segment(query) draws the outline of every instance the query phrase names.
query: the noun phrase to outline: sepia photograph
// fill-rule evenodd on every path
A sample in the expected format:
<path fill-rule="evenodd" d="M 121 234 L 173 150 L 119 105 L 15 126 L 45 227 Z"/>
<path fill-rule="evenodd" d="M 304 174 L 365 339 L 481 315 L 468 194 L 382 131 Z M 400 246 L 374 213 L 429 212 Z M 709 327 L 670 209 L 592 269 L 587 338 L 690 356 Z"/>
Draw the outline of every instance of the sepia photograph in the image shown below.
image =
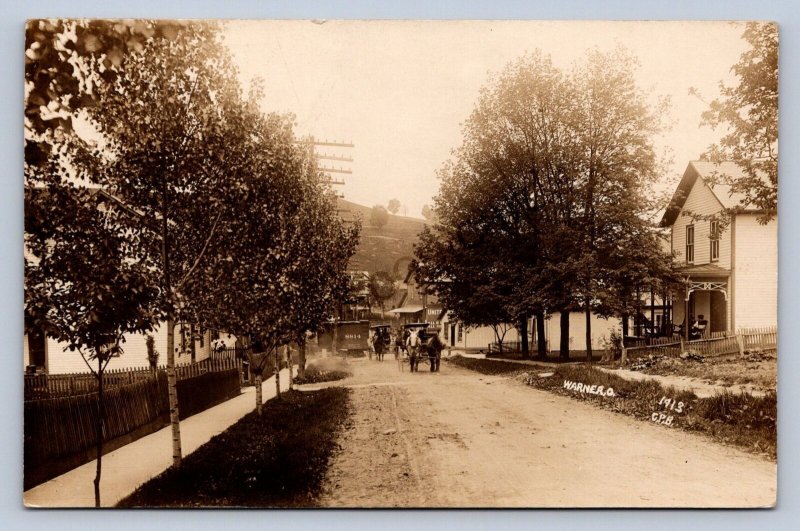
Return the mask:
<path fill-rule="evenodd" d="M 310 20 L 84 19 L 28 19 L 24 50 L 24 189 L 23 502 L 26 508 L 440 508 L 773 508 L 778 497 L 778 23 L 767 21 Z"/>

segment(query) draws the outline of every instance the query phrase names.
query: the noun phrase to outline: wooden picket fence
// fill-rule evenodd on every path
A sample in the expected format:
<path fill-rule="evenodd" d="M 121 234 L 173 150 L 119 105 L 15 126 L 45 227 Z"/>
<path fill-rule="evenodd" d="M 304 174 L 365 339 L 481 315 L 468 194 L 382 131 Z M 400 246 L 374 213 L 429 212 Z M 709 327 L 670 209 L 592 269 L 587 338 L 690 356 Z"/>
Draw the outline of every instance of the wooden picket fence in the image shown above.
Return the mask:
<path fill-rule="evenodd" d="M 738 334 L 742 339 L 743 350 L 745 351 L 758 349 L 763 350 L 773 350 L 777 349 L 777 327 L 763 327 L 759 328 L 744 328 L 738 330 Z"/>
<path fill-rule="evenodd" d="M 688 352 L 700 355 L 704 357 L 714 357 L 741 354 L 754 350 L 775 350 L 777 346 L 777 327 L 764 327 L 762 328 L 754 328 L 740 329 L 735 333 L 725 331 L 719 332 L 712 332 L 708 338 L 686 342 L 681 339 L 667 338 L 651 338 L 648 345 L 637 344 L 625 350 L 624 360 L 631 360 L 643 357 L 661 355 L 675 358 L 684 352 Z"/>
<path fill-rule="evenodd" d="M 686 342 L 683 349 L 687 352 L 695 353 L 704 357 L 713 357 L 732 354 L 737 354 L 740 352 L 737 337 L 734 335 L 730 336 L 714 337 L 707 339 L 703 339 Z"/>
<path fill-rule="evenodd" d="M 25 374 L 24 379 L 24 400 L 33 400 L 73 396 L 97 392 L 98 386 L 97 378 L 90 373 L 67 373 L 54 375 L 42 374 Z M 104 375 L 104 388 L 108 390 L 152 379 L 156 373 L 166 372 L 166 366 L 162 365 L 154 369 L 150 367 L 105 370 Z M 204 373 L 232 369 L 241 367 L 241 362 L 233 357 L 207 359 L 193 364 L 185 364 L 176 366 L 176 377 L 178 381 L 197 376 Z"/>

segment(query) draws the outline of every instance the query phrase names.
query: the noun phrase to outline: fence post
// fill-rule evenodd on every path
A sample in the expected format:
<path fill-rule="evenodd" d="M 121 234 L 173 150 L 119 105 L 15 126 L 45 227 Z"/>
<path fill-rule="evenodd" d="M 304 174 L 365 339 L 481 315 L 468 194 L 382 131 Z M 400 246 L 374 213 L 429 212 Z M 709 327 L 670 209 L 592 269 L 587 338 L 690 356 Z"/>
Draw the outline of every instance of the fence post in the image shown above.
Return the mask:
<path fill-rule="evenodd" d="M 735 336 L 736 338 L 738 348 L 740 357 L 744 357 L 744 340 L 743 335 L 740 333 Z"/>
<path fill-rule="evenodd" d="M 621 355 L 620 364 L 621 366 L 626 364 L 627 360 L 627 349 L 624 345 L 624 342 L 621 351 Z"/>

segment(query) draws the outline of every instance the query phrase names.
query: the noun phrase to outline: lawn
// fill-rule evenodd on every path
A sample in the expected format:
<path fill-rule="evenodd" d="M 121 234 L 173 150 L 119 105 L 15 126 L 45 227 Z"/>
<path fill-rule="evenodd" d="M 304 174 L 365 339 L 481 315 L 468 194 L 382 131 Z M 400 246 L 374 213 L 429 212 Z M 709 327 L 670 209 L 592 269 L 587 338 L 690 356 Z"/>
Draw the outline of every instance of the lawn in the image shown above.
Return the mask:
<path fill-rule="evenodd" d="M 119 503 L 119 507 L 312 507 L 316 505 L 329 459 L 336 448 L 336 438 L 349 413 L 349 390 L 342 388 L 331 388 L 313 392 L 293 391 L 282 393 L 282 399 L 272 399 L 265 404 L 262 415 L 252 412 L 185 458 L 180 467 L 168 470 L 143 485 Z"/>
<path fill-rule="evenodd" d="M 679 358 L 667 358 L 659 360 L 654 365 L 644 368 L 641 372 L 648 374 L 686 376 L 721 385 L 750 384 L 764 391 L 775 390 L 777 386 L 777 355 L 767 353 L 749 353 L 744 358 L 734 357 L 716 359 L 712 358 L 706 358 L 702 361 L 692 360 L 683 360 Z"/>
<path fill-rule="evenodd" d="M 307 365 L 304 377 L 302 378 L 295 376 L 293 382 L 298 385 L 319 383 L 340 380 L 352 376 L 349 365 L 346 361 L 336 358 L 329 358 L 325 359 L 320 359 Z"/>
<path fill-rule="evenodd" d="M 699 398 L 690 392 L 663 386 L 654 380 L 638 381 L 625 379 L 617 375 L 584 365 L 562 365 L 552 369 L 521 366 L 515 363 L 483 359 L 474 359 L 457 356 L 448 360 L 453 364 L 484 374 L 514 377 L 532 387 L 592 403 L 597 406 L 650 422 L 657 421 L 667 427 L 705 433 L 718 441 L 732 444 L 776 460 L 777 452 L 777 397 L 773 391 L 762 397 L 754 397 L 749 394 L 724 393 L 708 398 Z M 614 389 L 611 395 L 606 392 L 609 388 Z M 574 384 L 582 384 L 577 390 Z"/>

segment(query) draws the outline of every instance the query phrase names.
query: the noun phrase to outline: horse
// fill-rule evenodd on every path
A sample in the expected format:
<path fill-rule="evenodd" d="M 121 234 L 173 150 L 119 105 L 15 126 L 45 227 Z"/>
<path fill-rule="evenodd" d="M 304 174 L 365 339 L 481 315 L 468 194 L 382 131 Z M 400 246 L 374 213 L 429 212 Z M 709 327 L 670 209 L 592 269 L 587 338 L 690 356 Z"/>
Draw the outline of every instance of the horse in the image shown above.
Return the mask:
<path fill-rule="evenodd" d="M 384 334 L 381 330 L 377 330 L 373 338 L 373 347 L 378 361 L 383 361 L 386 345 L 386 338 Z"/>
<path fill-rule="evenodd" d="M 406 349 L 409 359 L 410 371 L 415 373 L 418 369 L 419 357 L 420 353 L 423 348 L 422 342 L 419 336 L 419 330 L 415 330 L 410 332 L 405 344 Z"/>

